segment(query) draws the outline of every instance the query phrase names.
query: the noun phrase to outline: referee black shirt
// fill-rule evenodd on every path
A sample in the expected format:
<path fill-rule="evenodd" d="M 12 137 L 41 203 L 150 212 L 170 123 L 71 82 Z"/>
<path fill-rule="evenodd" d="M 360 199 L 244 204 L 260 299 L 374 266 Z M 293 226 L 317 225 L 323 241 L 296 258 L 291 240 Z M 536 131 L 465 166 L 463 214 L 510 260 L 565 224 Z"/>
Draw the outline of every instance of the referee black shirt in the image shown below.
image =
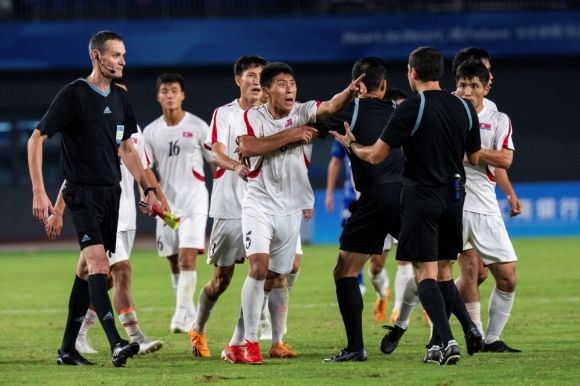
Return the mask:
<path fill-rule="evenodd" d="M 106 93 L 89 84 L 85 79 L 78 79 L 63 87 L 56 96 L 48 110 L 37 126 L 41 133 L 50 137 L 61 131 L 61 156 L 64 178 L 68 181 L 80 184 L 91 185 L 117 185 L 121 179 L 118 151 L 118 145 L 137 131 L 136 119 L 128 99 L 126 91 L 119 87 L 111 86 L 110 91 Z"/>
<path fill-rule="evenodd" d="M 379 98 L 360 98 L 354 100 L 340 112 L 328 120 L 317 123 L 317 127 L 324 136 L 330 129 L 344 134 L 344 122 L 348 122 L 357 142 L 364 146 L 374 144 L 380 136 L 386 124 L 393 113 L 394 109 L 392 102 L 383 100 Z M 392 150 L 388 157 L 377 165 L 372 165 L 349 153 L 353 177 L 356 190 L 362 193 L 370 193 L 378 190 L 378 185 L 401 181 L 403 172 L 404 155 L 400 146 Z"/>
<path fill-rule="evenodd" d="M 477 152 L 481 147 L 478 116 L 470 102 L 459 98 L 443 90 L 430 90 L 423 92 L 424 104 L 419 125 L 415 128 L 421 108 L 421 99 L 419 94 L 407 99 L 399 105 L 381 135 L 381 139 L 392 148 L 404 147 L 406 159 L 404 170 L 403 185 L 438 186 L 448 185 L 456 172 L 465 183 L 465 171 L 463 165 L 464 154 Z"/>

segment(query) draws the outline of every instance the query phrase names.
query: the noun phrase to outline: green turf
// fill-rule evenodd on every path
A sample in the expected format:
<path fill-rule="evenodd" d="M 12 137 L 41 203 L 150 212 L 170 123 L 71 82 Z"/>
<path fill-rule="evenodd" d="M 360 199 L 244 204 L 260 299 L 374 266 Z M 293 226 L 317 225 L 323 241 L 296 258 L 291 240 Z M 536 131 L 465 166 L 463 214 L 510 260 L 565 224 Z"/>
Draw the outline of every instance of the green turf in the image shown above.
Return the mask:
<path fill-rule="evenodd" d="M 209 360 L 192 359 L 187 336 L 170 334 L 168 329 L 174 303 L 167 263 L 150 251 L 137 251 L 132 259 L 134 298 L 142 328 L 149 336 L 165 340 L 165 347 L 159 352 L 130 360 L 126 368 L 112 368 L 105 338 L 99 325 L 89 334 L 100 353 L 89 357 L 99 365 L 90 367 L 64 367 L 55 365 L 55 353 L 60 343 L 77 253 L 72 251 L 29 253 L 0 253 L 0 384 L 46 384 L 50 385 L 121 384 L 156 385 L 190 384 L 321 385 L 329 384 L 430 385 L 506 384 L 513 385 L 578 384 L 580 375 L 580 272 L 577 268 L 580 255 L 580 238 L 553 238 L 549 239 L 518 239 L 514 241 L 518 257 L 518 289 L 512 316 L 503 336 L 507 343 L 523 350 L 521 354 L 477 354 L 471 358 L 464 353 L 458 366 L 425 365 L 421 360 L 428 331 L 419 311 L 413 317 L 411 326 L 394 355 L 384 356 L 377 345 L 385 332 L 372 319 L 373 292 L 365 294 L 364 328 L 369 360 L 365 363 L 323 364 L 321 359 L 337 352 L 346 342 L 337 306 L 331 273 L 336 255 L 336 247 L 306 247 L 301 273 L 292 292 L 287 339 L 300 354 L 300 358 L 289 360 L 266 360 L 263 366 L 230 365 L 218 360 L 221 349 L 228 341 L 238 315 L 241 283 L 248 267 L 240 266 L 229 291 L 222 296 L 212 315 L 208 328 L 209 342 L 214 357 Z M 204 257 L 199 261 L 196 300 L 201 286 L 211 274 Z M 482 288 L 482 313 L 486 319 L 487 301 L 492 284 L 490 279 Z M 391 257 L 387 265 L 392 284 L 394 279 L 395 264 Z M 452 326 L 460 344 L 464 342 L 458 324 L 454 321 Z M 266 355 L 269 344 L 262 343 L 262 352 Z"/>

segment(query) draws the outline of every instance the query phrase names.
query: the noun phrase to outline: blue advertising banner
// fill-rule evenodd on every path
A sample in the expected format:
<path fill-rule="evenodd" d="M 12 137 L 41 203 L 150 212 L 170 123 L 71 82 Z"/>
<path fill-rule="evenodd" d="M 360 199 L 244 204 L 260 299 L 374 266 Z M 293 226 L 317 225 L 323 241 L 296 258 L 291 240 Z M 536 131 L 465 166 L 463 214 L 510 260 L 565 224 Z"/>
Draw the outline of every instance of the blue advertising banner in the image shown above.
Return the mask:
<path fill-rule="evenodd" d="M 124 37 L 127 48 L 127 62 L 134 67 L 200 65 L 215 64 L 230 64 L 239 56 L 251 53 L 273 60 L 292 62 L 318 62 L 351 61 L 364 56 L 377 56 L 389 59 L 406 59 L 413 49 L 423 44 L 438 47 L 448 58 L 465 46 L 481 46 L 487 48 L 494 57 L 565 55 L 580 55 L 580 12 L 567 11 L 563 12 L 534 12 L 474 13 L 434 15 L 400 15 L 355 17 L 232 19 L 153 21 L 98 21 L 2 23 L 0 27 L 0 69 L 52 69 L 85 67 L 88 63 L 87 43 L 90 37 L 96 31 L 110 29 L 120 32 Z"/>
<path fill-rule="evenodd" d="M 522 204 L 522 214 L 514 218 L 509 218 L 509 207 L 502 192 L 497 188 L 498 201 L 510 236 L 580 236 L 580 181 L 565 182 L 519 183 L 513 185 Z M 337 205 L 332 213 L 327 213 L 324 206 L 325 190 L 316 190 L 315 195 L 315 213 L 313 226 L 309 228 L 309 234 L 303 234 L 303 239 L 316 243 L 337 243 L 341 231 L 340 224 L 340 205 Z M 342 190 L 335 190 L 335 203 L 340 203 L 342 199 Z"/>

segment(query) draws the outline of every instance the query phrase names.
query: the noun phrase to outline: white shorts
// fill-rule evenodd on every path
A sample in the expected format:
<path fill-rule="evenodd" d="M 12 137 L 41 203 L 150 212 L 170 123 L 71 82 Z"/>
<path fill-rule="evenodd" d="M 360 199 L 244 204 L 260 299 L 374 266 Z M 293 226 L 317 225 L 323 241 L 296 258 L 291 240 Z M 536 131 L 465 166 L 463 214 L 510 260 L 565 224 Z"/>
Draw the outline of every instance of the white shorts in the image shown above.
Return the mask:
<path fill-rule="evenodd" d="M 161 219 L 157 218 L 156 232 L 157 248 L 159 257 L 166 257 L 177 254 L 180 248 L 191 248 L 196 249 L 201 253 L 205 253 L 205 232 L 207 220 L 207 215 L 201 214 L 194 214 L 193 216 L 181 218 L 179 227 L 175 231 L 166 225 Z"/>
<path fill-rule="evenodd" d="M 295 254 L 298 255 L 303 255 L 303 251 L 302 247 L 300 231 L 298 234 L 298 238 L 296 247 L 296 251 Z"/>
<path fill-rule="evenodd" d="M 388 251 L 390 251 L 393 247 L 394 245 L 398 243 L 399 242 L 395 239 L 389 234 L 388 234 L 385 239 L 384 241 L 383 252 Z"/>
<path fill-rule="evenodd" d="M 244 238 L 244 244 L 247 256 L 259 253 L 269 254 L 269 264 L 268 269 L 276 273 L 285 274 L 291 272 L 296 252 L 302 217 L 302 210 L 297 210 L 290 215 L 282 216 L 269 215 L 251 208 L 243 208 L 242 213 L 242 226 Z"/>
<path fill-rule="evenodd" d="M 116 231 L 116 241 L 115 252 L 109 255 L 109 267 L 121 261 L 129 260 L 132 250 L 134 243 L 135 236 L 136 232 L 135 230 L 128 230 L 124 231 Z"/>
<path fill-rule="evenodd" d="M 476 249 L 485 265 L 489 265 L 495 263 L 517 262 L 517 258 L 501 215 L 493 215 L 483 214 L 467 211 L 463 211 L 463 235 L 464 245 L 463 250 L 474 248 Z"/>
<path fill-rule="evenodd" d="M 214 218 L 214 220 L 209 243 L 207 263 L 224 267 L 231 266 L 236 263 L 241 263 L 246 255 L 243 240 L 243 235 L 241 221 L 240 219 L 224 219 Z"/>

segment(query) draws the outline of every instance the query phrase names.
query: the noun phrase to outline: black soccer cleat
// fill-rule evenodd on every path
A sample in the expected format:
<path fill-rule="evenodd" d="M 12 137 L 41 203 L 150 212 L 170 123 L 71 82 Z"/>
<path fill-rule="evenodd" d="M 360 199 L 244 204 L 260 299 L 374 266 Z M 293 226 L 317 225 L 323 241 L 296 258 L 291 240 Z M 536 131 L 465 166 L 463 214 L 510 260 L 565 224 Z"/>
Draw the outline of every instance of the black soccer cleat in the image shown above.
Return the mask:
<path fill-rule="evenodd" d="M 469 355 L 473 355 L 473 354 L 482 350 L 483 338 L 481 334 L 475 325 L 471 325 L 468 329 L 467 333 L 465 335 L 465 339 L 467 351 Z"/>
<path fill-rule="evenodd" d="M 365 349 L 357 351 L 347 351 L 345 347 L 339 354 L 332 357 L 323 359 L 323 362 L 327 363 L 334 362 L 362 361 L 367 361 L 367 353 Z"/>
<path fill-rule="evenodd" d="M 121 367 L 125 365 L 128 358 L 132 357 L 139 352 L 140 347 L 138 342 L 130 342 L 123 340 L 116 344 L 112 351 L 112 364 L 116 367 Z"/>
<path fill-rule="evenodd" d="M 391 354 L 397 347 L 401 338 L 406 331 L 406 330 L 396 325 L 392 326 L 384 325 L 383 328 L 390 330 L 381 340 L 380 349 L 384 354 Z"/>
<path fill-rule="evenodd" d="M 441 361 L 441 355 L 442 355 L 440 346 L 436 345 L 432 345 L 431 347 L 427 346 L 427 350 L 424 355 L 423 362 L 426 363 L 435 363 L 439 365 Z"/>
<path fill-rule="evenodd" d="M 459 361 L 460 357 L 460 350 L 459 346 L 455 340 L 450 340 L 445 348 L 441 349 L 441 356 L 440 365 L 454 365 Z"/>
<path fill-rule="evenodd" d="M 57 352 L 57 356 L 56 363 L 59 365 L 94 365 L 94 363 L 89 361 L 81 355 L 78 351 L 73 349 L 70 353 L 64 353 L 59 349 Z"/>
<path fill-rule="evenodd" d="M 518 353 L 522 352 L 521 350 L 514 348 L 509 347 L 509 346 L 502 341 L 500 340 L 488 344 L 484 343 L 483 343 L 481 352 L 501 352 Z"/>

